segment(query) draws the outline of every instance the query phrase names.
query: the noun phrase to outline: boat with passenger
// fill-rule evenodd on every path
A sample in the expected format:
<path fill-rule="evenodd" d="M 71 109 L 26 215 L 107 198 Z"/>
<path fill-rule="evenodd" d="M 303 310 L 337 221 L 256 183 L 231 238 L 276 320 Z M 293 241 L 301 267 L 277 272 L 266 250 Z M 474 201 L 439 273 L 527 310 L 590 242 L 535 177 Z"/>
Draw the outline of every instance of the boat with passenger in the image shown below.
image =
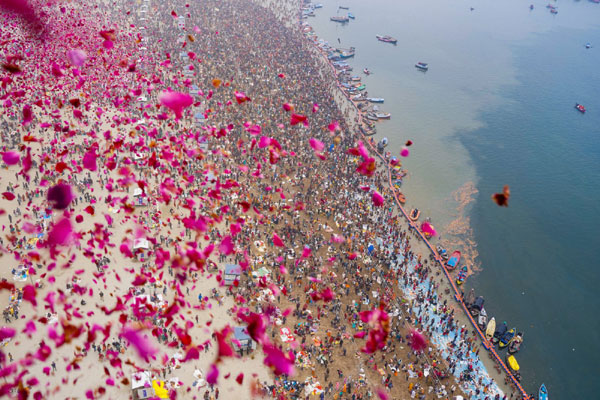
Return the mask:
<path fill-rule="evenodd" d="M 514 376 L 519 382 L 521 378 L 519 370 L 520 370 L 520 367 L 516 359 L 513 355 L 507 355 L 506 360 L 506 364 L 509 369 L 509 372 Z"/>
<path fill-rule="evenodd" d="M 508 349 L 508 353 L 510 354 L 514 354 L 518 352 L 523 342 L 523 334 L 522 332 L 518 332 L 517 334 L 509 345 Z"/>
<path fill-rule="evenodd" d="M 500 349 L 502 349 L 508 346 L 513 340 L 516 334 L 516 329 L 513 327 L 504 334 L 499 340 L 498 345 Z"/>
<path fill-rule="evenodd" d="M 366 67 L 363 71 L 364 74 L 366 75 L 370 75 L 371 73 L 371 71 L 367 68 Z"/>
<path fill-rule="evenodd" d="M 388 145 L 388 141 L 387 137 L 385 137 L 378 142 L 377 147 L 378 150 L 381 151 Z"/>
<path fill-rule="evenodd" d="M 416 209 L 412 209 L 409 215 L 409 219 L 412 221 L 416 221 L 419 219 L 421 211 L 419 210 L 415 208 Z"/>
<path fill-rule="evenodd" d="M 538 400 L 548 400 L 548 391 L 544 383 L 542 383 L 539 389 L 538 396 Z"/>
<path fill-rule="evenodd" d="M 334 16 L 330 17 L 330 20 L 334 22 L 345 23 L 349 22 L 349 18 L 346 16 Z"/>
<path fill-rule="evenodd" d="M 463 266 L 460 270 L 457 277 L 456 282 L 457 285 L 462 285 L 466 279 L 467 278 L 468 268 L 467 266 Z"/>
<path fill-rule="evenodd" d="M 461 256 L 461 252 L 457 250 L 451 254 L 450 258 L 446 264 L 446 266 L 447 270 L 451 271 L 455 269 L 458 265 L 460 261 Z"/>
<path fill-rule="evenodd" d="M 418 62 L 415 66 L 416 68 L 422 71 L 427 71 L 428 69 L 428 63 Z"/>
<path fill-rule="evenodd" d="M 397 39 L 394 38 L 388 35 L 376 35 L 376 38 L 380 41 L 387 43 L 397 44 Z"/>
<path fill-rule="evenodd" d="M 579 112 L 584 113 L 586 112 L 586 108 L 581 104 L 577 103 L 576 102 L 575 107 Z"/>
<path fill-rule="evenodd" d="M 492 342 L 495 344 L 499 342 L 500 338 L 504 336 L 508 329 L 505 321 L 501 325 L 497 326 L 495 330 L 492 338 Z"/>

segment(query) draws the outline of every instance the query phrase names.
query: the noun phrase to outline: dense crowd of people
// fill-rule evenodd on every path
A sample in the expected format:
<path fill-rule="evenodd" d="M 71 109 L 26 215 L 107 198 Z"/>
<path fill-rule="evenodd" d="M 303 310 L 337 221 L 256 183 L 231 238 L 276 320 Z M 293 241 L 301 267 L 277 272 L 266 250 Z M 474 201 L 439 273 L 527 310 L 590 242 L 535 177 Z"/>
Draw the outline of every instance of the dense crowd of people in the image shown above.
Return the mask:
<path fill-rule="evenodd" d="M 3 392 L 33 393 L 35 398 L 46 397 L 55 387 L 42 388 L 32 374 L 74 371 L 101 363 L 109 376 L 100 380 L 81 378 L 88 399 L 129 390 L 127 375 L 145 370 L 168 382 L 173 397 L 219 398 L 219 369 L 231 345 L 244 358 L 244 348 L 232 337 L 227 321 L 213 329 L 212 313 L 224 308 L 231 325 L 245 326 L 259 348 L 247 347 L 245 357 L 252 358 L 263 349 L 274 376 L 264 380 L 252 375 L 252 392 L 275 398 L 450 398 L 458 394 L 480 399 L 508 398 L 482 369 L 473 335 L 455 320 L 453 306 L 435 289 L 442 276 L 394 207 L 387 180 L 391 159 L 377 157 L 364 147 L 346 103 L 342 108 L 331 68 L 290 20 L 300 8 L 295 2 L 263 2 L 269 9 L 249 0 L 212 0 L 190 3 L 147 1 L 100 2 L 95 6 L 46 5 L 43 31 L 27 31 L 11 13 L 4 17 L 13 24 L 3 29 L 4 57 L 30 67 L 19 74 L 4 71 L 2 128 L 4 214 L 0 217 L 11 231 L 0 244 L 32 278 L 21 283 L 3 274 L 4 284 L 14 295 L 4 314 L 7 325 L 15 315 L 15 303 L 27 301 L 26 318 L 46 326 L 18 321 L 17 329 L 28 333 L 28 343 L 38 343 L 38 351 L 18 346 L 10 327 L 2 337 L 11 350 L 10 361 L 2 350 Z M 161 97 L 166 90 L 191 97 L 181 119 L 174 117 Z M 210 357 L 212 361 L 202 380 L 173 374 Z M 240 264 L 242 272 L 226 286 L 225 263 Z M 271 360 L 273 353 L 296 368 L 283 368 Z M 48 188 L 61 187 L 61 196 L 50 196 Z M 439 348 L 438 336 L 449 338 L 444 350 Z M 61 357 L 62 345 L 78 343 Z M 68 29 L 64 18 L 80 21 Z M 50 312 L 38 315 L 37 302 Z M 429 335 L 436 346 L 425 342 L 421 333 Z M 19 155 L 18 164 L 3 154 Z M 33 117 L 24 111 L 32 103 Z M 264 335 L 254 331 L 264 324 Z M 85 64 L 76 60 L 84 52 Z M 18 351 L 21 362 L 12 361 Z M 383 205 L 373 199 L 382 195 Z"/>

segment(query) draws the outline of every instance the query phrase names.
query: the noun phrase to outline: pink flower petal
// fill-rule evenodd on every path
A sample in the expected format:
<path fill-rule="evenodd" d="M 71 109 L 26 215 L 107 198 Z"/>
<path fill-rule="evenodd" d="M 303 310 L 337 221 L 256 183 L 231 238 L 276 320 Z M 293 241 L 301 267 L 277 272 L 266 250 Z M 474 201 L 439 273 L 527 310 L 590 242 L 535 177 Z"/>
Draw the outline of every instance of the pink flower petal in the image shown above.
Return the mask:
<path fill-rule="evenodd" d="M 376 191 L 375 190 L 372 194 L 372 201 L 375 206 L 381 206 L 384 204 L 384 200 L 383 196 Z"/>
<path fill-rule="evenodd" d="M 9 165 L 13 165 L 17 164 L 20 160 L 20 155 L 18 152 L 14 151 L 8 151 L 6 152 L 2 152 L 2 159 L 5 164 Z"/>
<path fill-rule="evenodd" d="M 161 104 L 166 107 L 172 110 L 175 114 L 176 121 L 182 117 L 182 113 L 185 108 L 190 107 L 193 103 L 193 97 L 188 94 L 178 92 L 166 91 L 160 94 L 158 98 Z"/>
<path fill-rule="evenodd" d="M 59 183 L 49 189 L 47 195 L 47 199 L 54 209 L 62 210 L 66 209 L 74 198 L 74 195 L 72 191 L 71 186 L 63 183 Z"/>

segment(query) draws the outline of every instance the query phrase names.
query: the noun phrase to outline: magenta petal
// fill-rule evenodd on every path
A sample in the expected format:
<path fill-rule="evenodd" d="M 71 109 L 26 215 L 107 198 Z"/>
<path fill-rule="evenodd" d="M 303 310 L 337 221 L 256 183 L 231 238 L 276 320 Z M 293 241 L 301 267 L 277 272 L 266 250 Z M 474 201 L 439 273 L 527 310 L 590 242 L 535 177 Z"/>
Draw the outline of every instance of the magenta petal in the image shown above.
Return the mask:
<path fill-rule="evenodd" d="M 8 165 L 13 165 L 17 164 L 20 160 L 20 155 L 18 152 L 14 151 L 10 151 L 6 152 L 2 152 L 2 161 Z"/>
<path fill-rule="evenodd" d="M 183 93 L 178 92 L 174 92 L 164 91 L 159 96 L 159 100 L 162 105 L 172 110 L 176 114 L 176 119 L 181 119 L 183 110 L 193 104 L 193 99 L 190 95 Z"/>
<path fill-rule="evenodd" d="M 62 210 L 67 208 L 71 202 L 74 198 L 71 186 L 63 183 L 59 183 L 48 190 L 47 199 L 54 209 Z"/>
<path fill-rule="evenodd" d="M 68 218 L 64 218 L 53 226 L 48 235 L 48 243 L 54 246 L 63 245 L 68 244 L 72 238 L 72 226 L 70 221 Z"/>
<path fill-rule="evenodd" d="M 324 143 L 314 138 L 311 138 L 309 141 L 311 147 L 317 152 L 321 152 L 324 148 L 325 147 Z"/>
<path fill-rule="evenodd" d="M 130 326 L 125 326 L 121 332 L 121 336 L 127 340 L 135 349 L 140 357 L 147 361 L 151 357 L 155 355 L 158 351 L 152 344 L 148 337 L 138 330 Z"/>
<path fill-rule="evenodd" d="M 217 382 L 219 374 L 219 370 L 215 364 L 211 364 L 210 368 L 206 377 L 206 381 L 210 384 L 214 386 Z"/>
<path fill-rule="evenodd" d="M 75 50 L 71 50 L 67 52 L 67 57 L 70 63 L 75 66 L 80 67 L 84 64 L 87 58 L 87 54 L 82 50 L 76 49 Z"/>
<path fill-rule="evenodd" d="M 376 191 L 374 191 L 372 195 L 372 200 L 374 205 L 377 206 L 381 206 L 384 204 L 384 200 L 383 196 Z"/>

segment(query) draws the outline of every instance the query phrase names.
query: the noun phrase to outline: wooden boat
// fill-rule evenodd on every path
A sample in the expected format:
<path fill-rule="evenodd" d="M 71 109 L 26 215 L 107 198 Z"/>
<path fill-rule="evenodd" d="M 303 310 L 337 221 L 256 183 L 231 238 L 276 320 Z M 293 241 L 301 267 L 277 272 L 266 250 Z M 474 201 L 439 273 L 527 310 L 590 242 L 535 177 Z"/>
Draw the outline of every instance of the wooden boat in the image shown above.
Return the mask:
<path fill-rule="evenodd" d="M 548 400 L 548 392 L 546 387 L 544 383 L 543 382 L 539 389 L 538 398 L 538 400 Z"/>
<path fill-rule="evenodd" d="M 346 16 L 332 16 L 334 17 L 330 17 L 330 20 L 334 22 L 345 23 L 349 22 L 349 18 Z"/>
<path fill-rule="evenodd" d="M 483 329 L 486 327 L 487 323 L 487 313 L 485 309 L 485 308 L 482 307 L 477 320 L 479 328 L 482 329 Z"/>
<path fill-rule="evenodd" d="M 500 349 L 502 349 L 506 347 L 512 342 L 514 338 L 516 333 L 516 328 L 512 328 L 506 332 L 500 339 L 498 343 Z"/>
<path fill-rule="evenodd" d="M 487 325 L 487 328 L 485 334 L 488 341 L 491 340 L 494 334 L 494 332 L 496 328 L 496 322 L 494 317 L 492 317 L 489 321 Z"/>
<path fill-rule="evenodd" d="M 576 103 L 575 107 L 579 112 L 584 113 L 586 112 L 586 110 L 584 106 L 582 104 Z"/>
<path fill-rule="evenodd" d="M 492 342 L 494 343 L 498 343 L 501 337 L 506 333 L 507 329 L 506 322 L 503 322 L 502 325 L 497 326 L 492 338 Z"/>
<path fill-rule="evenodd" d="M 391 118 L 391 114 L 390 113 L 382 112 L 378 112 L 374 115 L 376 115 L 378 119 L 389 119 Z"/>
<path fill-rule="evenodd" d="M 509 369 L 509 370 L 513 376 L 519 380 L 521 375 L 517 375 L 521 373 L 519 373 L 520 367 L 516 359 L 513 355 L 507 355 L 506 360 L 506 364 Z"/>
<path fill-rule="evenodd" d="M 455 269 L 458 265 L 460 261 L 461 256 L 461 252 L 459 251 L 454 251 L 446 264 L 446 268 L 451 271 Z"/>
<path fill-rule="evenodd" d="M 423 71 L 427 71 L 428 69 L 428 65 L 427 63 L 419 62 L 415 65 L 416 68 Z"/>
<path fill-rule="evenodd" d="M 514 354 L 518 352 L 523 342 L 523 333 L 519 332 L 512 341 L 509 345 L 508 352 L 510 354 Z"/>
<path fill-rule="evenodd" d="M 463 266 L 460 270 L 457 277 L 456 282 L 457 285 L 462 285 L 466 279 L 468 271 L 468 267 L 467 266 Z"/>
<path fill-rule="evenodd" d="M 339 6 L 339 10 L 340 9 L 348 10 L 350 8 L 347 6 Z"/>
<path fill-rule="evenodd" d="M 380 41 L 387 43 L 397 44 L 397 39 L 394 38 L 388 35 L 382 36 L 384 35 L 376 35 L 376 38 Z"/>
<path fill-rule="evenodd" d="M 378 121 L 378 119 L 376 115 L 372 113 L 368 113 L 366 116 L 367 119 L 374 121 Z"/>
<path fill-rule="evenodd" d="M 412 221 L 417 221 L 419 218 L 420 214 L 420 210 L 416 209 L 412 209 L 409 215 L 409 219 Z"/>
<path fill-rule="evenodd" d="M 384 99 L 382 98 L 366 98 L 367 101 L 374 103 L 384 103 Z"/>

